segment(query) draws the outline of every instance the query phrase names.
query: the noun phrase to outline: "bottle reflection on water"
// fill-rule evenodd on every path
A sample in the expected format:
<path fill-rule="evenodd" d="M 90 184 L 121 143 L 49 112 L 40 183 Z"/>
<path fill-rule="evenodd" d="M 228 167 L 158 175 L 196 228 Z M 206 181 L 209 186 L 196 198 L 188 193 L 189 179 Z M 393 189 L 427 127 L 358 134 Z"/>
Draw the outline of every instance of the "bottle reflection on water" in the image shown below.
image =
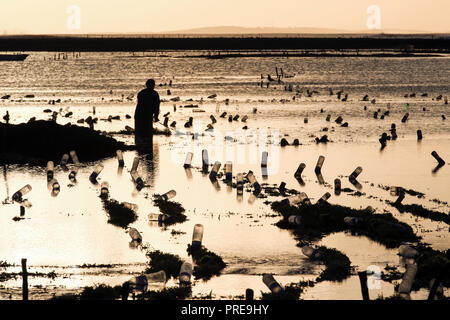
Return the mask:
<path fill-rule="evenodd" d="M 54 175 L 54 165 L 53 161 L 48 161 L 47 166 L 47 180 L 50 181 L 53 179 Z"/>
<path fill-rule="evenodd" d="M 263 278 L 262 279 L 265 285 L 270 289 L 272 293 L 277 294 L 282 292 L 283 290 L 283 289 L 279 283 L 274 279 L 273 275 L 269 274 L 263 274 Z"/>
<path fill-rule="evenodd" d="M 105 181 L 103 181 L 101 185 L 101 195 L 99 195 L 103 198 L 107 198 L 109 193 L 109 183 Z"/>
<path fill-rule="evenodd" d="M 90 176 L 90 180 L 94 181 L 96 180 L 98 176 L 104 168 L 105 167 L 101 164 L 97 164 L 97 165 L 94 170 L 91 174 Z"/>

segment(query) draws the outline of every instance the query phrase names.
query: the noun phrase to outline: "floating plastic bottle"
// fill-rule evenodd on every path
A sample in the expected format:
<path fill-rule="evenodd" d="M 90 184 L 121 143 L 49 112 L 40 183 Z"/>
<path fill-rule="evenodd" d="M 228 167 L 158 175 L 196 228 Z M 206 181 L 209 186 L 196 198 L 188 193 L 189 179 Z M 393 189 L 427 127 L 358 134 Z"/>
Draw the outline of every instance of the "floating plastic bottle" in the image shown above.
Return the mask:
<path fill-rule="evenodd" d="M 418 140 L 422 140 L 423 136 L 422 135 L 422 131 L 421 130 L 417 130 L 417 138 Z"/>
<path fill-rule="evenodd" d="M 363 171 L 362 167 L 358 166 L 351 174 L 349 177 L 350 180 L 356 180 L 356 179 L 360 174 Z"/>
<path fill-rule="evenodd" d="M 246 288 L 245 299 L 247 301 L 253 301 L 254 299 L 254 291 L 252 289 L 248 288 L 247 290 Z"/>
<path fill-rule="evenodd" d="M 143 180 L 142 179 L 139 175 L 137 171 L 131 171 L 131 175 L 133 180 L 136 184 L 136 188 L 140 191 L 145 185 Z"/>
<path fill-rule="evenodd" d="M 140 159 L 139 161 L 139 157 L 136 156 L 133 161 L 132 168 L 131 167 L 131 172 L 137 171 L 137 170 L 139 163 Z"/>
<path fill-rule="evenodd" d="M 306 164 L 302 163 L 301 163 L 297 169 L 294 175 L 294 177 L 299 178 L 301 177 L 302 173 L 306 166 Z"/>
<path fill-rule="evenodd" d="M 227 113 L 228 112 L 223 112 L 220 116 L 220 118 L 225 118 L 225 117 Z"/>
<path fill-rule="evenodd" d="M 325 160 L 325 157 L 323 156 L 319 156 L 315 169 L 315 173 L 317 174 L 321 172 L 321 169 Z"/>
<path fill-rule="evenodd" d="M 246 122 L 248 120 L 248 116 L 246 114 L 243 118 L 242 116 L 241 122 Z"/>
<path fill-rule="evenodd" d="M 138 291 L 143 292 L 147 291 L 149 282 L 150 283 L 165 283 L 167 279 L 165 271 L 162 270 L 160 271 L 148 274 L 138 276 L 131 279 L 129 281 L 130 284 L 133 289 Z"/>
<path fill-rule="evenodd" d="M 135 241 L 139 243 L 142 242 L 142 237 L 138 230 L 134 228 L 129 228 L 128 232 L 133 241 Z"/>
<path fill-rule="evenodd" d="M 410 113 L 406 113 L 403 117 L 401 121 L 403 123 L 404 123 L 408 120 L 409 114 Z"/>
<path fill-rule="evenodd" d="M 61 167 L 66 168 L 67 166 L 67 165 L 69 158 L 69 154 L 64 154 L 61 159 L 60 163 Z"/>
<path fill-rule="evenodd" d="M 200 248 L 202 244 L 202 241 L 204 228 L 202 224 L 196 224 L 194 227 L 193 232 L 192 245 L 193 249 Z"/>
<path fill-rule="evenodd" d="M 162 223 L 166 222 L 169 217 L 170 216 L 166 214 L 162 214 L 150 213 L 148 216 L 148 220 L 151 221 L 159 221 L 157 222 Z"/>
<path fill-rule="evenodd" d="M 204 172 L 207 172 L 209 164 L 208 151 L 205 149 L 203 149 L 202 152 L 202 168 Z"/>
<path fill-rule="evenodd" d="M 293 195 L 281 201 L 281 203 L 285 204 L 286 205 L 294 206 L 301 202 L 301 198 L 300 195 Z"/>
<path fill-rule="evenodd" d="M 72 150 L 74 151 L 70 151 L 70 155 L 75 166 L 80 166 L 80 163 L 76 153 L 76 151 Z"/>
<path fill-rule="evenodd" d="M 191 167 L 192 157 L 193 159 L 193 154 L 192 152 L 188 152 L 186 156 L 186 158 L 184 164 L 184 168 L 189 168 Z"/>
<path fill-rule="evenodd" d="M 242 173 L 238 173 L 236 177 L 236 183 L 237 191 L 238 195 L 242 195 L 243 193 L 243 175 Z"/>
<path fill-rule="evenodd" d="M 47 166 L 47 180 L 49 181 L 53 179 L 54 175 L 54 165 L 53 161 L 48 161 Z"/>
<path fill-rule="evenodd" d="M 406 258 L 413 258 L 418 255 L 418 251 L 415 249 L 407 245 L 400 245 L 399 250 L 399 255 Z"/>
<path fill-rule="evenodd" d="M 438 155 L 436 151 L 433 151 L 431 154 L 438 162 L 440 166 L 444 165 L 445 163 L 445 161 Z"/>
<path fill-rule="evenodd" d="M 76 175 L 78 171 L 79 167 L 78 166 L 74 166 L 70 173 L 69 174 L 69 179 L 72 181 L 74 181 L 76 177 Z"/>
<path fill-rule="evenodd" d="M 326 121 L 330 122 L 329 121 L 331 120 L 331 116 L 329 113 L 326 118 Z"/>
<path fill-rule="evenodd" d="M 292 215 L 288 217 L 288 221 L 290 224 L 299 225 L 301 224 L 302 217 L 299 215 Z"/>
<path fill-rule="evenodd" d="M 238 115 L 237 115 L 233 117 L 233 121 L 237 121 L 238 120 L 240 116 Z"/>
<path fill-rule="evenodd" d="M 274 279 L 273 275 L 269 274 L 263 274 L 263 278 L 262 279 L 264 284 L 270 289 L 272 293 L 277 294 L 283 292 L 284 290 L 278 282 Z"/>
<path fill-rule="evenodd" d="M 334 185 L 335 195 L 339 195 L 341 192 L 341 180 L 338 178 L 337 177 L 334 181 Z"/>
<path fill-rule="evenodd" d="M 327 202 L 327 201 L 331 196 L 332 195 L 328 192 L 327 192 L 316 202 L 318 203 L 322 203 Z"/>
<path fill-rule="evenodd" d="M 397 196 L 401 193 L 405 191 L 404 190 L 402 187 L 392 186 L 390 188 L 390 195 L 393 196 Z"/>
<path fill-rule="evenodd" d="M 307 257 L 312 260 L 316 260 L 321 258 L 321 254 L 318 250 L 313 248 L 309 246 L 304 246 L 300 249 L 302 249 L 302 253 Z"/>
<path fill-rule="evenodd" d="M 127 202 L 123 202 L 122 204 L 124 207 L 134 211 L 137 211 L 138 209 L 138 205 Z"/>
<path fill-rule="evenodd" d="M 122 150 L 117 150 L 116 153 L 118 161 L 119 166 L 121 167 L 125 166 L 124 165 L 123 153 Z"/>
<path fill-rule="evenodd" d="M 166 194 L 161 195 L 161 200 L 167 201 L 175 197 L 176 196 L 176 192 L 175 190 L 171 190 L 165 193 Z"/>
<path fill-rule="evenodd" d="M 109 193 L 109 183 L 105 181 L 103 181 L 101 185 L 101 197 L 107 197 Z"/>
<path fill-rule="evenodd" d="M 299 195 L 300 203 L 304 204 L 305 205 L 311 205 L 311 202 L 306 193 L 302 192 Z"/>
<path fill-rule="evenodd" d="M 102 164 L 97 164 L 97 165 L 92 173 L 91 172 L 90 179 L 92 180 L 96 180 L 99 174 L 100 174 L 104 167 Z"/>
<path fill-rule="evenodd" d="M 412 291 L 411 290 L 417 271 L 418 267 L 416 263 L 412 263 L 414 264 L 407 264 L 405 273 L 404 274 L 401 282 L 398 288 L 398 293 L 401 294 L 408 294 Z"/>
<path fill-rule="evenodd" d="M 264 151 L 263 153 L 262 151 L 261 167 L 267 167 L 268 159 L 268 152 Z"/>
<path fill-rule="evenodd" d="M 213 115 L 210 115 L 210 118 L 213 124 L 215 124 L 217 121 Z"/>
<path fill-rule="evenodd" d="M 285 182 L 281 182 L 278 188 L 279 192 L 283 194 L 286 190 L 286 184 Z"/>
<path fill-rule="evenodd" d="M 257 181 L 252 171 L 249 171 L 247 175 L 247 178 L 252 186 L 253 186 L 255 194 L 256 192 L 258 195 L 261 191 L 261 187 L 259 183 Z"/>
<path fill-rule="evenodd" d="M 192 264 L 188 262 L 183 262 L 183 264 L 181 266 L 179 276 L 179 282 L 184 285 L 186 284 L 190 284 L 192 275 Z"/>
<path fill-rule="evenodd" d="M 32 189 L 32 187 L 28 184 L 27 184 L 18 191 L 13 194 L 12 199 L 13 201 L 20 202 L 22 201 L 22 197 L 26 194 L 30 192 Z"/>
<path fill-rule="evenodd" d="M 212 180 L 215 180 L 217 176 L 218 172 L 220 168 L 221 164 L 219 161 L 216 161 L 214 164 L 209 176 Z"/>
<path fill-rule="evenodd" d="M 232 182 L 232 163 L 231 161 L 227 161 L 225 165 L 225 177 L 226 181 L 230 182 L 231 180 Z"/>

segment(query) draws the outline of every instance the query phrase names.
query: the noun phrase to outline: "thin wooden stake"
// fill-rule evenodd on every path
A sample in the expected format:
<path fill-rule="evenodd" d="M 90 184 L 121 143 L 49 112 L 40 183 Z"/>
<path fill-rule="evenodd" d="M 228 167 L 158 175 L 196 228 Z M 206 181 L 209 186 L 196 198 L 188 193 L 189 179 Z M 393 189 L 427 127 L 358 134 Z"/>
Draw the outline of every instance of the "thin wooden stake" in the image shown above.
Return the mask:
<path fill-rule="evenodd" d="M 28 300 L 28 276 L 26 262 L 27 264 L 27 259 L 23 259 L 21 260 L 22 268 L 22 275 L 23 281 L 22 292 L 23 300 Z"/>

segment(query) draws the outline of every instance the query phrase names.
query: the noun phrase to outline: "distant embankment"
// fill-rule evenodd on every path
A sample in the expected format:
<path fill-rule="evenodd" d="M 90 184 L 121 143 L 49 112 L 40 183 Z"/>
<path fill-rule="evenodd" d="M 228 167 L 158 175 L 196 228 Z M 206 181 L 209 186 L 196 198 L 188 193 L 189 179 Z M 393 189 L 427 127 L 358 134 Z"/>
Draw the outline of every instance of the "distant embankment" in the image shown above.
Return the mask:
<path fill-rule="evenodd" d="M 301 37 L 239 36 L 234 37 L 194 36 L 184 37 L 168 36 L 135 36 L 131 37 L 121 36 L 92 36 L 0 36 L 0 51 L 126 51 L 165 50 L 275 50 L 306 50 L 310 49 L 325 50 L 342 50 L 351 49 L 408 51 L 429 52 L 450 52 L 450 38 L 443 36 L 427 37 L 395 36 L 391 35 L 372 37 L 374 36 L 350 37 Z"/>

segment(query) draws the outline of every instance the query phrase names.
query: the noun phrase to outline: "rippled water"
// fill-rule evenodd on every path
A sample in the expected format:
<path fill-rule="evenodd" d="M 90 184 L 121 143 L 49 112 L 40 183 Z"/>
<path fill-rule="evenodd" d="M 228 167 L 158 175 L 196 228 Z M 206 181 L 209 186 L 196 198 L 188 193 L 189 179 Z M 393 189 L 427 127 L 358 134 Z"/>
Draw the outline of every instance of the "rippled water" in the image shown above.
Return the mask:
<path fill-rule="evenodd" d="M 442 121 L 441 114 L 449 115 L 444 101 L 434 99 L 439 95 L 448 96 L 450 84 L 450 58 L 239 58 L 216 60 L 180 57 L 185 53 L 167 52 L 165 57 L 134 56 L 130 53 L 82 53 L 78 59 L 68 52 L 68 60 L 54 60 L 54 53 L 34 53 L 23 63 L 0 62 L 0 95 L 11 94 L 10 100 L 0 100 L 0 112 L 10 111 L 11 123 L 25 122 L 30 118 L 48 119 L 44 109 L 63 110 L 57 123 L 65 124 L 92 115 L 92 106 L 96 106 L 97 131 L 118 132 L 134 122 L 125 118 L 125 114 L 134 115 L 135 95 L 148 77 L 155 77 L 157 84 L 172 81 L 174 85 L 157 87 L 162 100 L 161 115 L 170 112 L 170 121 L 178 121 L 171 137 L 157 136 L 151 160 L 142 155 L 138 171 L 149 186 L 136 193 L 129 171 L 136 152 L 124 152 L 126 168 L 118 174 L 116 158 L 99 160 L 105 167 L 99 181 L 109 181 L 111 198 L 138 204 L 138 219 L 133 225 L 151 247 L 189 259 L 185 248 L 191 240 L 193 226 L 199 222 L 205 226 L 204 245 L 221 256 L 228 265 L 222 276 L 196 283 L 193 294 L 209 294 L 212 290 L 214 298 L 226 298 L 242 295 L 249 286 L 257 292 L 267 290 L 261 280 L 261 273 L 272 273 L 283 284 L 304 279 L 314 279 L 322 268 L 305 259 L 290 232 L 273 226 L 279 220 L 261 198 L 252 202 L 247 192 L 241 200 L 232 189 L 220 182 L 218 190 L 199 170 L 202 149 L 208 149 L 211 162 L 233 160 L 233 173 L 253 170 L 259 182 L 278 185 L 283 180 L 289 188 L 305 191 L 314 202 L 329 190 L 336 176 L 347 176 L 359 165 L 364 169 L 360 177 L 365 195 L 356 197 L 345 194 L 330 197 L 330 202 L 359 208 L 370 204 L 379 211 L 387 209 L 399 220 L 409 223 L 424 240 L 440 250 L 450 247 L 448 225 L 414 217 L 386 206 L 384 199 L 395 200 L 377 185 L 398 185 L 426 193 L 423 199 L 407 196 L 404 203 L 415 203 L 444 212 L 449 212 L 449 205 L 431 200 L 449 202 L 450 172 L 447 165 L 432 174 L 436 162 L 429 154 L 435 149 L 443 159 L 450 159 L 449 121 Z M 87 180 L 95 163 L 85 163 L 78 174 L 78 183 L 71 186 L 66 173 L 58 168 L 55 174 L 61 185 L 61 194 L 52 198 L 46 184 L 46 174 L 43 168 L 11 165 L 4 168 L 0 181 L 0 198 L 4 199 L 27 183 L 34 187 L 28 198 L 34 206 L 26 211 L 26 220 L 16 222 L 11 219 L 19 214 L 19 206 L 12 204 L 0 205 L 0 259 L 17 265 L 26 256 L 31 271 L 55 272 L 59 275 L 56 279 L 30 278 L 31 296 L 42 298 L 95 283 L 119 284 L 144 270 L 147 260 L 143 252 L 129 247 L 129 235 L 122 229 L 109 224 L 100 200 L 98 188 Z M 319 243 L 346 253 L 358 271 L 370 266 L 401 265 L 395 250 L 389 250 L 366 238 L 340 233 L 325 238 Z M 171 189 L 178 191 L 175 199 L 186 208 L 187 222 L 163 229 L 146 220 L 148 213 L 158 213 L 151 200 L 153 193 L 163 193 Z M 307 290 L 303 297 L 307 299 L 361 299 L 357 276 L 340 283 L 321 283 Z M 259 87 L 260 75 L 274 74 L 275 65 L 297 75 L 284 81 L 299 86 L 300 94 L 284 91 L 284 85 L 272 84 L 268 89 Z M 0 297 L 20 298 L 20 279 L 0 283 Z M 378 136 L 390 129 L 391 123 L 397 123 L 398 138 L 381 151 Z M 322 172 L 326 184 L 319 184 L 313 169 L 320 154 L 326 157 Z M 218 116 L 224 111 L 250 117 L 246 124 L 239 121 L 228 122 Z M 260 168 L 261 151 L 269 151 L 268 177 L 264 178 Z M 303 177 L 305 185 L 299 185 L 293 174 L 301 161 L 307 164 Z M 371 297 L 392 295 L 394 286 L 383 282 L 382 290 L 371 292 Z M 193 170 L 185 171 L 182 165 L 187 151 L 194 151 Z M 277 143 L 283 137 L 290 141 L 297 137 L 303 145 L 279 148 Z M 327 93 L 329 88 L 350 94 L 347 102 L 342 102 Z M 327 133 L 331 143 L 315 145 L 313 138 Z M 213 132 L 205 132 L 211 113 L 218 121 Z M 372 118 L 377 108 L 391 113 L 383 120 Z M 350 124 L 347 129 L 332 122 L 339 114 Z M 84 264 L 113 264 L 110 268 L 79 268 Z M 132 136 L 113 134 L 118 139 L 134 144 Z M 190 116 L 194 117 L 194 127 L 186 130 L 183 126 Z M 416 129 L 422 130 L 425 139 L 419 144 L 416 140 Z M 376 104 L 360 101 L 365 94 L 376 99 Z M 110 115 L 120 115 L 122 120 L 102 121 Z M 406 111 L 411 115 L 404 125 L 400 121 Z M 75 114 L 69 118 L 63 117 L 66 107 Z M 49 105 L 48 100 L 62 99 L 61 104 Z M 321 92 L 306 98 L 307 89 Z M 193 140 L 187 133 L 205 133 Z M 199 109 L 180 108 L 195 103 Z M 355 188 L 343 178 L 343 187 Z M 414 91 L 417 98 L 403 98 Z M 413 297 L 422 298 L 427 294 L 419 292 Z M 331 114 L 331 122 L 324 121 L 327 114 Z M 217 94 L 216 99 L 207 99 L 210 94 Z M 180 102 L 169 101 L 174 97 L 180 97 Z M 34 94 L 35 98 L 23 98 L 27 94 Z M 171 234 L 171 230 L 182 231 L 177 235 Z M 237 141 L 225 141 L 225 135 Z"/>

